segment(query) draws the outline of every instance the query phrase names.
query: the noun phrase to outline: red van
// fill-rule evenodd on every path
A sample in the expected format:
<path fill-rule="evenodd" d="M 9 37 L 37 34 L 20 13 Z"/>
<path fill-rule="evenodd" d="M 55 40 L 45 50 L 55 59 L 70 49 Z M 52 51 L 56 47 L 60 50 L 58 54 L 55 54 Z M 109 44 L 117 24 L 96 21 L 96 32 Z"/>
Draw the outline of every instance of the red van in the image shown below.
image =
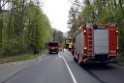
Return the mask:
<path fill-rule="evenodd" d="M 48 48 L 49 54 L 53 53 L 57 53 L 58 55 L 59 50 L 59 46 L 58 42 L 49 42 L 48 44 Z"/>

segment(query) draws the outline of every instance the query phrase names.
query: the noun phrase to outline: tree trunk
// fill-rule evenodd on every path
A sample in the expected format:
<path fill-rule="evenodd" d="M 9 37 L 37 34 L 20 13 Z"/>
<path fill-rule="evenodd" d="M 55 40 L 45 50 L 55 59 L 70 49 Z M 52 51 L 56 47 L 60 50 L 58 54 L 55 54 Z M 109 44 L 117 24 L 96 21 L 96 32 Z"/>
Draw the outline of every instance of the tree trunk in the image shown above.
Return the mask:
<path fill-rule="evenodd" d="M 122 1 L 124 0 L 119 0 L 119 5 L 122 12 L 123 18 L 124 20 L 124 12 L 123 5 Z"/>
<path fill-rule="evenodd" d="M 0 6 L 0 51 L 2 48 L 2 31 L 3 25 L 2 12 L 2 8 Z"/>

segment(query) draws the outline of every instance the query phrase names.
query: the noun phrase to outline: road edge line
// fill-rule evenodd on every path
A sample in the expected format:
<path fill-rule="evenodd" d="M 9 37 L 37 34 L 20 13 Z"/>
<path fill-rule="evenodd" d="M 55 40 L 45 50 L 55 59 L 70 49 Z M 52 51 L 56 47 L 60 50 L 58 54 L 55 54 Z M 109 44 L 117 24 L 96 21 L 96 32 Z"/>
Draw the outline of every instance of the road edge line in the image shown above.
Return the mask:
<path fill-rule="evenodd" d="M 74 83 L 77 83 L 77 81 L 75 77 L 70 68 L 67 62 L 62 54 L 60 55 L 59 53 L 59 56 L 63 56 L 62 57 L 66 65 L 71 76 Z"/>

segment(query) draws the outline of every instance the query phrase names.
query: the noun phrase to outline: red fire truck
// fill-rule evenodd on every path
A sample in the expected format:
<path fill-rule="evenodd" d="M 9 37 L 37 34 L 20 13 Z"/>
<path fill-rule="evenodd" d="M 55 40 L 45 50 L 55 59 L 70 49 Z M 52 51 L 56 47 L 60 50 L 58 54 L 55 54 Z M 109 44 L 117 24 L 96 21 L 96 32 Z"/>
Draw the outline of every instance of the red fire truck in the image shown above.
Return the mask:
<path fill-rule="evenodd" d="M 118 28 L 116 24 L 97 24 L 89 23 L 87 24 L 83 24 L 75 33 L 73 38 L 74 48 L 74 60 L 77 60 L 79 64 L 86 63 L 110 63 L 117 62 L 117 59 L 116 58 L 118 54 Z"/>
<path fill-rule="evenodd" d="M 53 53 L 57 53 L 58 55 L 59 50 L 59 46 L 58 42 L 49 42 L 48 45 L 48 50 L 50 54 Z"/>

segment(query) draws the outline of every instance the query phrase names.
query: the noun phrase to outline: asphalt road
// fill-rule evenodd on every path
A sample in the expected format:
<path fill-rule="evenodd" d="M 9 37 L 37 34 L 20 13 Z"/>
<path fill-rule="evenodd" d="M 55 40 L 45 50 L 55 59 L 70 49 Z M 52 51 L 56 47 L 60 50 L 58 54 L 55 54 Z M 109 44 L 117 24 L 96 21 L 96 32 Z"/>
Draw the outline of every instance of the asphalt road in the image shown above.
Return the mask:
<path fill-rule="evenodd" d="M 0 83 L 124 83 L 124 67 L 121 67 L 117 65 L 111 64 L 105 66 L 101 65 L 90 65 L 82 66 L 82 67 L 77 64 L 73 59 L 73 57 L 70 52 L 66 51 L 64 52 L 59 52 L 59 54 L 45 54 L 47 55 L 43 57 L 35 60 L 24 62 L 17 63 L 15 64 L 3 65 L 1 66 L 0 64 Z"/>

